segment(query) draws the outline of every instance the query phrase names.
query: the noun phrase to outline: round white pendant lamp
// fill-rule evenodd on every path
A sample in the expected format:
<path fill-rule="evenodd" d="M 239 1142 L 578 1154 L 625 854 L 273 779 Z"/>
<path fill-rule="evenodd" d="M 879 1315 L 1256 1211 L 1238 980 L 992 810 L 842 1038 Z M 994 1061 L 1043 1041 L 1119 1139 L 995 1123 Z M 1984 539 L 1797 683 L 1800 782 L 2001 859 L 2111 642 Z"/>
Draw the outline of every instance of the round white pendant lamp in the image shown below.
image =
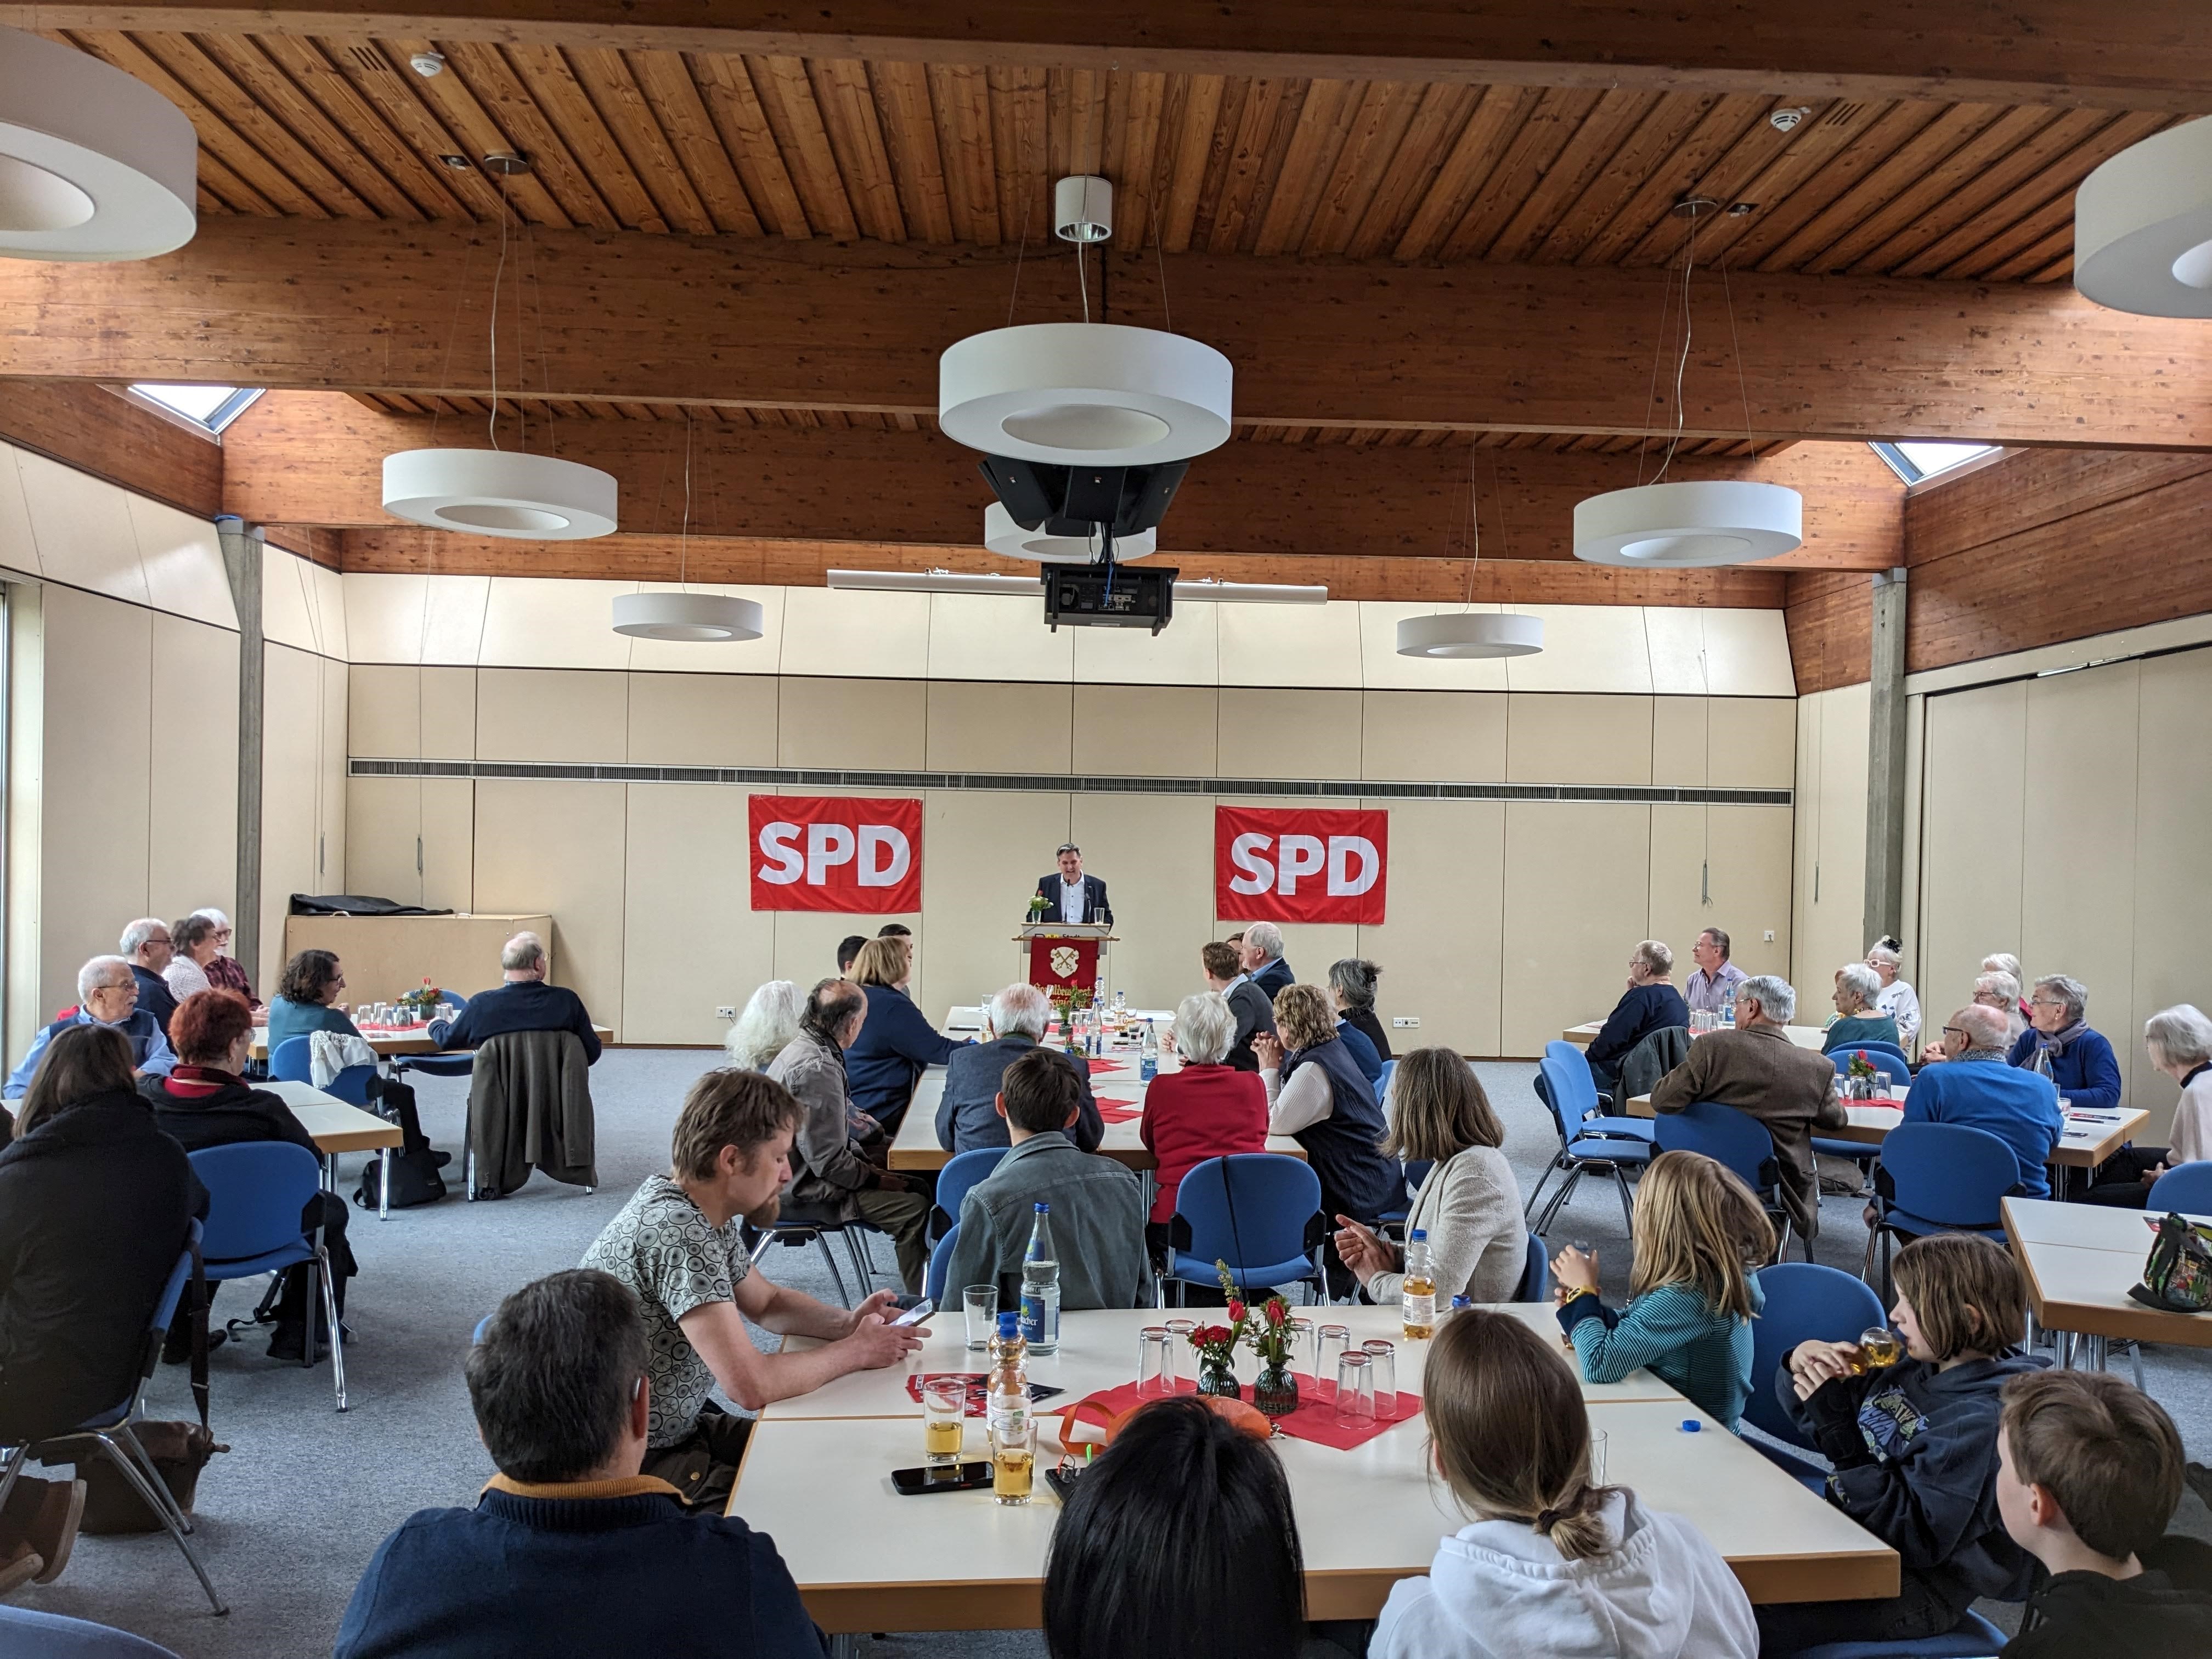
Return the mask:
<path fill-rule="evenodd" d="M 2106 161 L 2086 178 L 2076 191 L 2074 283 L 2078 292 L 2097 304 L 2131 313 L 2177 318 L 2212 318 L 2212 120 L 2200 119 L 2154 134 Z"/>
<path fill-rule="evenodd" d="M 1103 541 L 1096 536 L 1066 536 L 1052 534 L 1045 525 L 1033 531 L 1024 528 L 1000 503 L 994 502 L 986 507 L 984 544 L 988 550 L 1005 556 L 1042 562 L 1087 563 L 1097 562 L 1103 551 Z M 1116 537 L 1113 550 L 1117 562 L 1149 556 L 1157 548 L 1157 531 L 1147 530 L 1127 537 Z"/>
<path fill-rule="evenodd" d="M 1755 562 L 1793 551 L 1802 544 L 1802 497 L 1796 490 L 1780 485 L 1738 480 L 1707 480 L 1652 484 L 1599 495 L 1579 502 L 1574 511 L 1574 553 L 1577 559 L 1594 563 L 1645 568 L 1688 568 Z"/>
<path fill-rule="evenodd" d="M 1433 659 L 1490 659 L 1524 656 L 1540 653 L 1544 647 L 1544 629 L 1541 618 L 1510 613 L 1465 612 L 1405 617 L 1396 626 L 1396 654 Z"/>
<path fill-rule="evenodd" d="M 536 540 L 584 539 L 612 533 L 617 527 L 617 483 L 613 476 L 592 467 L 547 456 L 483 449 L 422 449 L 392 453 L 383 463 L 383 504 L 386 511 L 428 527 L 477 534 Z"/>
<path fill-rule="evenodd" d="M 145 82 L 86 53 L 21 31 L 0 28 L 0 256 L 46 260 L 122 260 L 153 258 L 189 242 L 196 229 L 197 139 L 190 120 L 175 106 Z"/>
<path fill-rule="evenodd" d="M 1166 331 L 1119 325 L 1059 322 L 1007 327 L 971 336 L 945 349 L 940 358 L 940 426 L 949 438 L 986 453 L 1048 465 L 1116 466 L 1149 465 L 1188 459 L 1218 447 L 1229 438 L 1232 367 L 1224 354 L 1200 342 Z"/>
<path fill-rule="evenodd" d="M 617 596 L 613 601 L 613 631 L 634 637 L 681 642 L 732 642 L 760 639 L 764 633 L 764 612 L 760 603 L 735 596 L 681 591 L 652 591 Z"/>

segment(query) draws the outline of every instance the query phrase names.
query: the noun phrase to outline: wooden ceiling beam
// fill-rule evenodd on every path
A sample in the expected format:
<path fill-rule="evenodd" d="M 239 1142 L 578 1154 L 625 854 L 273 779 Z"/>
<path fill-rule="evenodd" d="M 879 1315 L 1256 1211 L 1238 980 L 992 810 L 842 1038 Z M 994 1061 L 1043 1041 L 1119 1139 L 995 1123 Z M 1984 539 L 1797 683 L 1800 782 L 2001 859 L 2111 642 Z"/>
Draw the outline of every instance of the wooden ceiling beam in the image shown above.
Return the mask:
<path fill-rule="evenodd" d="M 915 5 L 912 0 L 819 0 L 804 8 L 752 0 L 445 0 L 412 11 L 371 0 L 246 4 L 195 0 L 42 1 L 0 8 L 0 21 L 27 28 L 291 34 L 704 52 L 1287 78 L 1410 80 L 1856 98 L 1917 98 L 2191 112 L 2212 111 L 2212 66 L 2202 51 L 2202 11 L 2196 0 L 1958 0 L 1946 6 L 1865 3 L 1781 9 L 1752 0 L 1682 0 L 1665 7 L 1623 5 L 1616 0 L 1392 0 L 1356 8 L 1281 0 L 1194 6 L 1182 0 L 974 0 L 960 5 Z"/>
<path fill-rule="evenodd" d="M 1573 504 L 1591 493 L 1632 485 L 1656 469 L 1632 454 L 1479 451 L 1462 446 L 1299 446 L 1234 441 L 1194 461 L 1164 526 L 1162 544 L 1177 553 L 1297 558 L 1348 555 L 1440 559 L 1468 553 L 1469 486 L 1479 501 L 1482 555 L 1518 561 L 1570 560 Z M 684 523 L 687 434 L 691 484 L 688 523 L 694 536 L 979 547 L 988 493 L 972 453 L 932 432 L 886 429 L 756 428 L 677 421 L 583 421 L 533 428 L 530 447 L 609 470 L 620 482 L 622 524 L 631 535 L 678 536 Z M 226 430 L 223 507 L 251 520 L 367 530 L 393 526 L 380 501 L 381 461 L 392 451 L 423 446 L 485 447 L 483 420 L 393 416 L 340 395 L 293 392 L 265 396 Z M 1807 546 L 1773 568 L 1884 569 L 1902 562 L 1903 483 L 1863 445 L 1800 445 L 1771 459 L 1677 459 L 1669 477 L 1753 477 L 1797 486 L 1806 495 Z M 590 568 L 600 543 L 585 542 L 568 556 Z M 507 422 L 502 443 L 522 447 L 518 424 Z"/>

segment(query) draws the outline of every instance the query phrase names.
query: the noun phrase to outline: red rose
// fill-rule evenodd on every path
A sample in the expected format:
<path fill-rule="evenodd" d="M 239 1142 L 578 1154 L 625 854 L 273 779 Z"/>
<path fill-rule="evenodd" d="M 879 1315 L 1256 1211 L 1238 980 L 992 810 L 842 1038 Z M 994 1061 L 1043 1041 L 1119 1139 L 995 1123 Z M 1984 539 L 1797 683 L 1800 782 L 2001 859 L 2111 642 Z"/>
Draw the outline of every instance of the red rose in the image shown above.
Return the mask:
<path fill-rule="evenodd" d="M 1246 1306 L 1243 1302 L 1233 1298 L 1228 1303 L 1227 1310 L 1232 1325 L 1241 1323 L 1246 1317 Z"/>

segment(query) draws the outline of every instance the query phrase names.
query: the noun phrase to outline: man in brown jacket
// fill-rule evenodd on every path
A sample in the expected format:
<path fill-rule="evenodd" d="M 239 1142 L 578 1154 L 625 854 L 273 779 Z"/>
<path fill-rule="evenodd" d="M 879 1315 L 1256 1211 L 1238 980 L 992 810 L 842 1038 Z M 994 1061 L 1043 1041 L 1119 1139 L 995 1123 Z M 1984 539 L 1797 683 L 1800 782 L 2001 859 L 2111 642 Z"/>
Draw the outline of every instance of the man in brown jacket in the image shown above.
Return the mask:
<path fill-rule="evenodd" d="M 1838 1130 L 1848 1122 L 1844 1107 L 1832 1093 L 1837 1073 L 1831 1060 L 1816 1050 L 1797 1048 L 1784 1030 L 1795 1011 L 1796 994 L 1778 975 L 1755 975 L 1737 986 L 1735 1027 L 1700 1035 L 1691 1043 L 1688 1059 L 1663 1077 L 1650 1097 L 1655 1112 L 1679 1112 L 1694 1102 L 1708 1101 L 1734 1108 L 1758 1120 L 1768 1131 L 1775 1147 L 1783 1206 L 1798 1235 L 1808 1240 L 1818 1236 L 1820 1214 L 1818 1180 L 1811 1141 L 1814 1129 Z"/>

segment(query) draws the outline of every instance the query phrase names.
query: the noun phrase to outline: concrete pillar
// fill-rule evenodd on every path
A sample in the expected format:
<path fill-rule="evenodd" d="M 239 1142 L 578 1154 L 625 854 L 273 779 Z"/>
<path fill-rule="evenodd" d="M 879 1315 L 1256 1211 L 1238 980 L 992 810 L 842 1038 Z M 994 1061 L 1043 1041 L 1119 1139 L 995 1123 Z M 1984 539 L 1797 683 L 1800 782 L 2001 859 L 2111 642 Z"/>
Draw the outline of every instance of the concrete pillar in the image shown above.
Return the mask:
<path fill-rule="evenodd" d="M 230 514 L 215 520 L 240 628 L 237 840 L 233 951 L 264 996 L 269 995 L 261 956 L 261 870 L 264 694 L 264 643 L 263 629 L 264 541 L 262 531 Z"/>
<path fill-rule="evenodd" d="M 1906 570 L 1899 567 L 1872 577 L 1869 770 L 1863 932 L 1868 944 L 1885 934 L 1903 938 L 1906 735 L 1905 653 L 1906 635 Z"/>

